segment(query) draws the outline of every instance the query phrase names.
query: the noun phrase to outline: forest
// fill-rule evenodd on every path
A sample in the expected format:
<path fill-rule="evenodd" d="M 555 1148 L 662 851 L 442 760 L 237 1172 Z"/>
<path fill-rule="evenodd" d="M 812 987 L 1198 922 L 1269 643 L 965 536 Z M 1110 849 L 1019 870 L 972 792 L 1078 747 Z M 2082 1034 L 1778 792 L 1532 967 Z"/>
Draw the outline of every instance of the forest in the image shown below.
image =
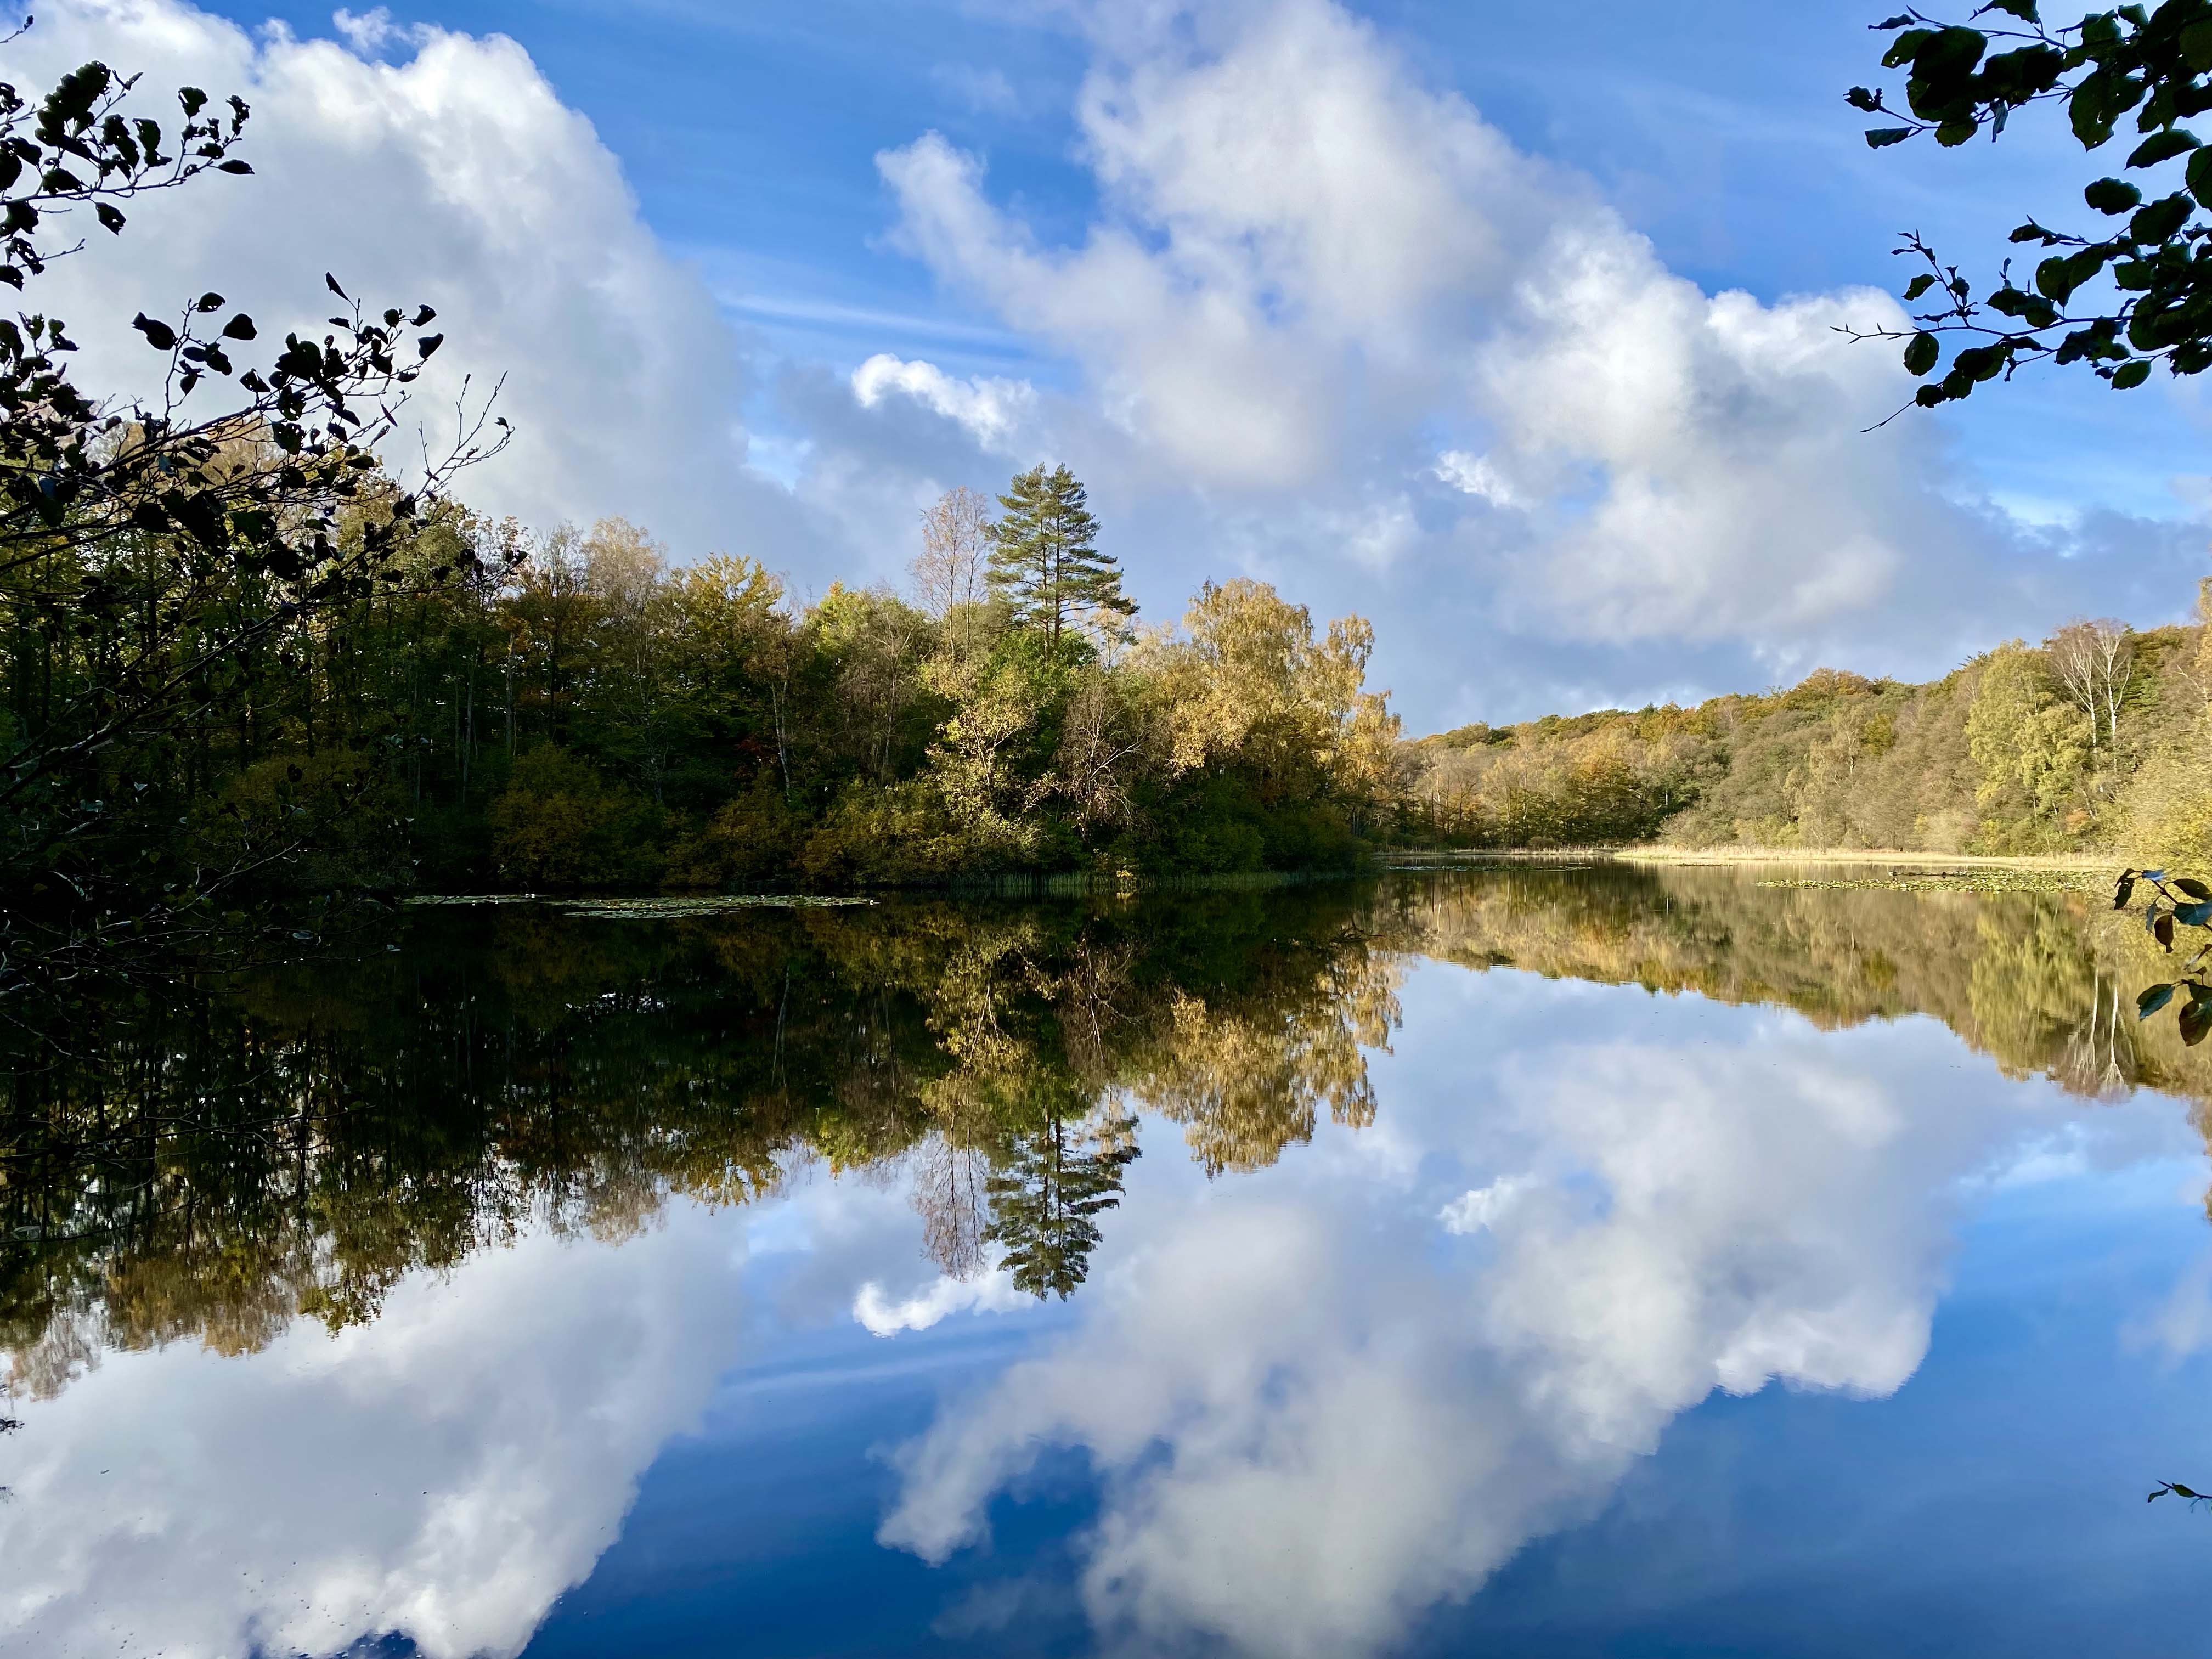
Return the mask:
<path fill-rule="evenodd" d="M 198 681 L 175 715 L 115 735 L 14 802 L 13 844 L 51 861 L 60 882 L 89 891 L 119 871 L 196 890 L 311 894 L 920 884 L 1011 871 L 1241 871 L 1346 864 L 1376 835 L 1397 831 L 1398 723 L 1364 678 L 1372 633 L 1357 617 L 1316 632 L 1307 611 L 1251 580 L 1204 586 L 1176 628 L 1140 629 L 1074 477 L 1041 466 L 1014 479 L 997 502 L 956 489 L 923 515 L 911 592 L 839 586 L 803 606 L 757 562 L 719 555 L 679 568 L 647 532 L 617 519 L 534 535 L 440 503 L 386 553 L 379 580 L 312 615 L 287 616 L 283 584 L 247 572 L 211 601 L 234 647 L 212 657 L 199 637 L 116 642 L 112 617 L 73 612 L 55 598 L 92 580 L 142 586 L 141 615 L 171 605 L 178 561 L 139 535 L 108 538 L 22 565 L 0 582 L 9 706 L 0 736 L 32 748 L 84 721 L 121 653 L 135 674 Z M 370 490 L 341 518 L 339 537 L 358 536 L 383 499 Z M 106 804 L 73 821 L 73 800 Z"/>
<path fill-rule="evenodd" d="M 2136 630 L 2114 620 L 2069 622 L 2038 645 L 2015 640 L 1977 656 L 1940 679 L 1917 685 L 1822 668 L 1790 689 L 1629 711 L 1611 710 L 1495 726 L 1476 724 L 1413 742 L 1414 819 L 1442 842 L 1475 847 L 1550 847 L 1656 842 L 1695 848 L 1873 848 L 1996 855 L 2112 851 L 2118 858 L 2195 865 L 2212 858 L 2212 791 L 2192 757 L 2202 750 L 2212 660 L 2204 625 Z"/>

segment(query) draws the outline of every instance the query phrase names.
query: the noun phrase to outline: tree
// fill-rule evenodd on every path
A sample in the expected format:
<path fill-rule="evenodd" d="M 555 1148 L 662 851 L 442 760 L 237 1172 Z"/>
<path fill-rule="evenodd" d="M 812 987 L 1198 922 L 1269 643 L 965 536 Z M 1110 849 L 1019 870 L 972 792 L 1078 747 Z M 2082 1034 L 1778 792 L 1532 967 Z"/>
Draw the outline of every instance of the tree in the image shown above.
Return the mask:
<path fill-rule="evenodd" d="M 1086 1276 L 1089 1258 L 1102 1237 L 1095 1216 L 1119 1204 L 1126 1166 L 1139 1156 L 1133 1118 L 1116 1115 L 1090 1130 L 1054 1110 L 1037 1131 L 1017 1137 L 987 1183 L 992 1217 L 984 1238 L 1004 1247 L 1003 1261 L 1018 1288 L 1042 1299 L 1052 1294 L 1066 1299 Z"/>
<path fill-rule="evenodd" d="M 2088 769 L 2089 731 L 2087 721 L 2053 693 L 2051 669 L 2046 654 L 2014 641 L 1986 657 L 1966 725 L 1970 753 L 1983 772 L 1976 802 L 1992 819 L 2009 821 L 2030 837 L 2078 798 Z M 2001 851 L 2042 851 L 2040 845 L 2008 845 Z"/>
<path fill-rule="evenodd" d="M 2069 700 L 2089 721 L 2093 766 L 2100 731 L 2117 760 L 2118 720 L 2133 663 L 2133 636 L 2125 623 L 2112 619 L 2075 619 L 2057 630 L 2045 644 L 2053 672 Z"/>
<path fill-rule="evenodd" d="M 921 514 L 923 549 L 910 566 L 921 609 L 947 629 L 948 637 L 963 657 L 973 653 L 976 617 L 988 591 L 984 566 L 992 544 L 988 498 L 962 485 L 945 494 Z"/>
<path fill-rule="evenodd" d="M 1048 653 L 1056 653 L 1071 629 L 1082 629 L 1109 636 L 1117 635 L 1137 607 L 1123 595 L 1115 558 L 1097 550 L 1097 523 L 1087 508 L 1087 492 L 1064 465 L 1047 471 L 1042 464 L 1013 478 L 1008 493 L 998 498 L 1006 513 L 991 528 L 988 580 L 991 592 L 1006 599 L 1015 624 L 1042 632 Z"/>
<path fill-rule="evenodd" d="M 2087 208 L 2115 222 L 2106 234 L 2052 229 L 2032 216 L 2010 233 L 2010 242 L 2045 250 L 2027 286 L 2015 283 L 2008 260 L 1987 298 L 1915 233 L 1897 250 L 1923 266 L 1904 290 L 1907 304 L 1929 300 L 1913 330 L 1854 331 L 1861 337 L 1905 340 L 1904 365 L 1924 383 L 1914 397 L 1922 408 L 1961 398 L 2028 362 L 2085 362 L 2117 390 L 2142 385 L 2160 361 L 2175 375 L 2196 375 L 2212 362 L 2212 150 L 2180 123 L 2212 109 L 2212 0 L 2166 0 L 2091 12 L 2075 25 L 2045 25 L 2036 0 L 1989 0 L 1972 15 L 2004 14 L 2013 27 L 1940 23 L 1911 8 L 1873 27 L 1893 35 L 1881 64 L 1907 72 L 1902 110 L 1881 89 L 1852 88 L 1847 100 L 1855 108 L 1900 123 L 1868 130 L 1867 143 L 1877 149 L 1930 135 L 1940 146 L 1959 147 L 1984 131 L 1997 138 L 2015 112 L 2038 103 L 2062 104 L 2084 150 L 2101 149 L 2130 112 L 2136 139 L 2121 167 L 2141 180 L 2099 176 L 2082 191 Z M 1946 340 L 1957 343 L 1940 376 Z"/>
<path fill-rule="evenodd" d="M 133 325 L 164 364 L 162 396 L 129 406 L 85 393 L 71 380 L 65 323 L 41 309 L 0 320 L 0 633 L 40 654 L 36 707 L 21 698 L 0 743 L 0 814 L 6 815 L 5 878 L 43 896 L 40 907 L 63 932 L 171 918 L 237 872 L 158 867 L 107 844 L 151 787 L 110 763 L 118 752 L 179 756 L 191 777 L 217 722 L 236 714 L 241 757 L 252 754 L 255 719 L 245 702 L 273 675 L 307 673 L 333 618 L 412 580 L 398 569 L 447 482 L 506 442 L 484 437 L 488 411 L 465 419 L 453 447 L 410 487 L 385 477 L 375 451 L 397 433 L 410 387 L 444 337 L 427 332 L 433 310 L 370 312 L 325 277 L 343 308 L 318 342 L 292 334 L 264 368 L 239 365 L 260 331 L 212 291 L 188 302 L 173 322 L 139 314 Z M 126 228 L 121 204 L 206 176 L 252 172 L 234 155 L 250 111 L 234 96 L 218 114 L 198 88 L 178 92 L 184 122 L 170 133 L 131 100 L 137 82 L 92 62 L 64 76 L 34 112 L 13 86 L 0 82 L 0 281 L 24 294 L 82 244 L 56 246 L 51 229 L 82 208 L 112 235 Z M 204 409 L 205 397 L 228 380 L 238 389 L 218 412 Z M 450 563 L 420 573 L 434 587 L 455 577 Z M 475 544 L 459 542 L 455 560 L 473 561 Z"/>
<path fill-rule="evenodd" d="M 1285 602 L 1270 584 L 1236 579 L 1203 586 L 1183 617 L 1188 641 L 1158 642 L 1149 660 L 1167 695 L 1170 765 L 1182 773 L 1231 759 L 1253 775 L 1267 804 L 1319 790 L 1365 808 L 1381 804 L 1395 792 L 1399 721 L 1388 709 L 1387 695 L 1364 689 L 1373 640 L 1371 625 L 1355 615 L 1335 620 L 1317 641 L 1308 609 Z"/>

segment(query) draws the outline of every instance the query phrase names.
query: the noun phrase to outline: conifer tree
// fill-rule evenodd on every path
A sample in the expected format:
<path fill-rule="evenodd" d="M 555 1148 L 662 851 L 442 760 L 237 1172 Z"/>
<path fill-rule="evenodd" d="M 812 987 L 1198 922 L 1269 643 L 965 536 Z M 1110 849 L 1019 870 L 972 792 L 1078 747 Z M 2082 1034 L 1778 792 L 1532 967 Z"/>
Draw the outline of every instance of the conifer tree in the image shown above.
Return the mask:
<path fill-rule="evenodd" d="M 1048 651 L 1057 652 L 1065 633 L 1085 626 L 1107 635 L 1118 632 L 1124 619 L 1134 615 L 1136 607 L 1123 593 L 1115 559 L 1097 550 L 1097 521 L 1087 510 L 1087 491 L 1064 465 L 1048 470 L 1041 464 L 1012 479 L 1008 493 L 998 498 L 1005 514 L 992 527 L 988 580 L 994 593 L 1006 599 L 1015 623 L 1042 631 Z"/>
<path fill-rule="evenodd" d="M 1002 1259 L 1017 1288 L 1042 1299 L 1054 1293 L 1065 1301 L 1086 1277 L 1090 1256 L 1102 1238 L 1096 1215 L 1119 1204 L 1126 1166 L 1138 1156 L 1132 1119 L 1109 1121 L 1103 1134 L 1087 1133 L 1055 1111 L 1037 1132 L 1016 1137 L 986 1185 L 993 1218 L 982 1237 L 1005 1249 Z"/>

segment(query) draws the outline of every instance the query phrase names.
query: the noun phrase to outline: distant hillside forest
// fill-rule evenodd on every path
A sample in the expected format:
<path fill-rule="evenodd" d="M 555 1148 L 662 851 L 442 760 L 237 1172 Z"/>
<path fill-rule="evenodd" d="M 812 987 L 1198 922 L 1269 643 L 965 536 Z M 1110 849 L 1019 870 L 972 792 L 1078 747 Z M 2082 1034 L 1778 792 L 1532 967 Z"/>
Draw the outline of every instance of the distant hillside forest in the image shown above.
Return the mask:
<path fill-rule="evenodd" d="M 1550 717 L 1510 726 L 1469 726 L 1414 742 L 1416 813 L 1438 839 L 1462 846 L 1533 848 L 1657 841 L 1698 848 L 1870 848 L 2026 855 L 2118 848 L 2134 859 L 2202 862 L 2212 858 L 2212 781 L 2203 767 L 2212 661 L 2204 625 L 2136 631 L 2117 622 L 2078 621 L 2038 645 L 2011 641 L 1930 684 L 1910 684 L 1821 668 L 1790 690 L 1717 697 L 1697 705 Z M 2212 606 L 2209 582 L 2199 611 Z"/>

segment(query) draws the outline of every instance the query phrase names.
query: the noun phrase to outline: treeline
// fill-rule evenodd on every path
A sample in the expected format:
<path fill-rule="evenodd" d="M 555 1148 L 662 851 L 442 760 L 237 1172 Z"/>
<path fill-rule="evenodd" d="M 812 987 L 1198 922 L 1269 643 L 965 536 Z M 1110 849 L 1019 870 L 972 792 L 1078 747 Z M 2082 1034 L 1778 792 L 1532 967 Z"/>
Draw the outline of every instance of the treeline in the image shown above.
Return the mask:
<path fill-rule="evenodd" d="M 997 502 L 957 489 L 926 514 L 911 591 L 836 586 L 803 606 L 757 562 L 726 556 L 678 567 L 647 532 L 617 519 L 538 534 L 435 502 L 381 554 L 378 580 L 305 607 L 281 573 L 193 560 L 188 538 L 129 529 L 67 543 L 0 574 L 0 753 L 52 757 L 100 718 L 102 684 L 122 677 L 182 685 L 159 715 L 82 746 L 0 808 L 18 889 L 68 901 L 129 887 L 191 894 L 921 884 L 1000 872 L 1246 871 L 1345 863 L 1396 823 L 1402 787 L 1397 720 L 1364 682 L 1372 633 L 1355 617 L 1316 632 L 1307 612 L 1259 582 L 1206 585 L 1176 629 L 1140 629 L 1075 477 L 1041 466 L 1016 478 Z M 371 488 L 339 515 L 340 540 L 391 528 Z M 64 601 L 89 585 L 131 591 L 132 603 L 88 611 Z M 205 635 L 166 625 L 179 608 L 213 619 Z"/>
<path fill-rule="evenodd" d="M 1789 690 L 1493 726 L 1474 725 L 1409 744 L 1418 769 L 1413 789 L 1428 827 L 1442 840 L 1472 846 L 1533 847 L 1659 841 L 1696 847 L 1856 848 L 2015 855 L 2116 848 L 2132 859 L 2199 864 L 2212 859 L 2212 787 L 2202 772 L 2212 665 L 2203 625 L 2136 631 L 2118 622 L 2070 623 L 2038 646 L 2012 641 L 1929 684 L 1910 684 L 1822 668 Z"/>

